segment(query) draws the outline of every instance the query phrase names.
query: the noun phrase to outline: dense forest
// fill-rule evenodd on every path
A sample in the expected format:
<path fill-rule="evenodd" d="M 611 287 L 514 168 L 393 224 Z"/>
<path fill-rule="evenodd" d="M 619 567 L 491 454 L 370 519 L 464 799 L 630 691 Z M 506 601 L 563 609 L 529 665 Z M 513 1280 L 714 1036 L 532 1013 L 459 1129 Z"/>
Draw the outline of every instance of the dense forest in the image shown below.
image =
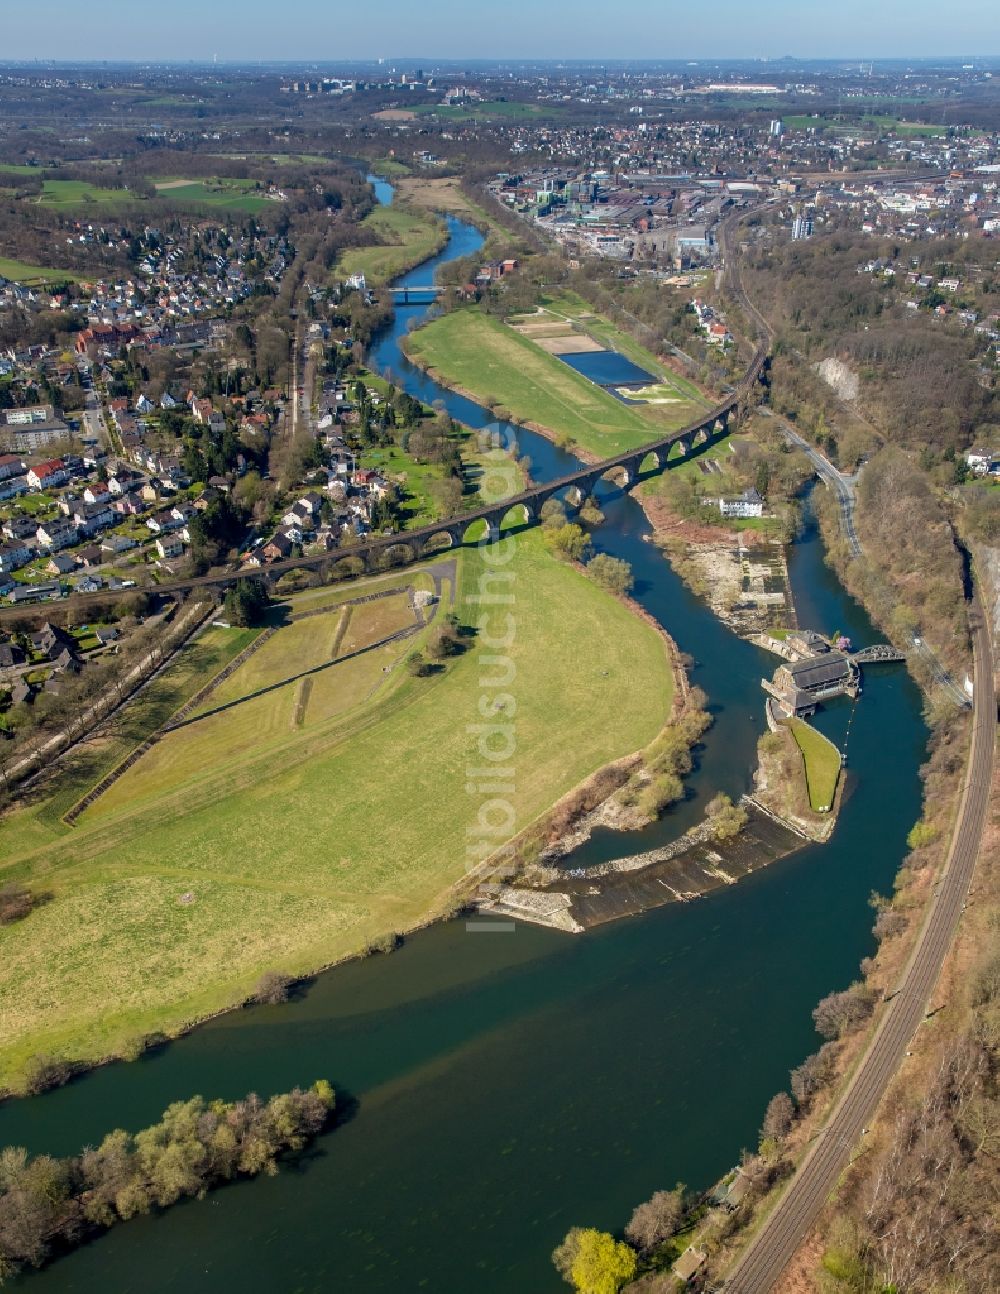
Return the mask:
<path fill-rule="evenodd" d="M 1000 309 L 1000 286 L 993 244 L 976 239 L 961 243 L 947 240 L 908 246 L 844 232 L 792 242 L 773 239 L 753 245 L 744 270 L 744 286 L 777 331 L 777 356 L 787 353 L 799 364 L 775 365 L 775 399 L 791 409 L 811 404 L 806 421 L 823 436 L 820 420 L 829 415 L 829 398 L 802 371 L 831 356 L 843 360 L 859 381 L 855 409 L 883 439 L 919 452 L 952 457 L 1000 423 L 1000 392 L 987 340 L 959 316 L 963 309 L 980 316 Z M 963 287 L 946 301 L 937 289 L 908 290 L 905 273 L 916 268 L 937 278 L 954 273 Z M 875 259 L 885 263 L 892 275 L 867 273 L 863 268 Z M 944 303 L 950 308 L 946 318 L 935 312 Z"/>

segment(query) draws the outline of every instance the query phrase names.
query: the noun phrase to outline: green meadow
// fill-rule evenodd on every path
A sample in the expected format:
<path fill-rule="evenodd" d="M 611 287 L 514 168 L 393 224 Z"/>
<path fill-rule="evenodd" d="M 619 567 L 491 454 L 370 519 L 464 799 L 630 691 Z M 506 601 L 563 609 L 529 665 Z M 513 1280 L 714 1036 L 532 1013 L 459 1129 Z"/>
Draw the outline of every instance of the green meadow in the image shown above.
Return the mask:
<path fill-rule="evenodd" d="M 401 662 L 429 631 L 388 645 L 383 638 L 413 620 L 404 595 L 352 607 L 343 604 L 367 589 L 357 585 L 310 591 L 294 598 L 289 610 L 318 609 L 319 615 L 280 628 L 188 724 L 163 738 L 69 828 L 58 817 L 89 783 L 78 771 L 68 795 L 56 781 L 51 804 L 8 813 L 0 833 L 0 881 L 19 880 L 51 891 L 52 899 L 23 921 L 0 929 L 0 1083 L 15 1083 L 28 1057 L 44 1051 L 87 1060 L 117 1053 L 150 1031 L 175 1032 L 187 1022 L 243 1000 L 268 967 L 303 974 L 360 951 L 387 931 L 405 930 L 449 909 L 468 866 L 467 848 L 477 829 L 477 802 L 467 795 L 468 768 L 482 763 L 477 733 L 488 666 L 475 639 L 430 677 L 413 677 Z M 517 774 L 509 800 L 513 813 L 491 845 L 524 828 L 595 769 L 652 741 L 669 716 L 672 680 L 663 641 L 656 632 L 577 570 L 550 556 L 538 531 L 515 536 L 508 571 L 517 631 L 511 646 L 511 698 L 497 714 L 513 724 Z M 177 702 L 248 640 L 245 631 L 215 629 L 186 648 L 161 683 Z M 457 588 L 444 564 L 441 612 L 452 606 L 463 624 L 476 624 L 483 612 L 476 598 L 486 567 L 476 548 L 457 553 Z M 428 577 L 418 568 L 375 583 L 390 588 Z M 191 655 L 208 649 L 215 659 L 193 665 Z M 90 785 L 108 762 L 93 758 Z M 601 723 L 593 722 L 595 696 L 600 698 Z M 148 732 L 149 715 L 132 736 Z"/>
<path fill-rule="evenodd" d="M 493 403 L 509 411 L 515 419 L 537 424 L 603 458 L 643 444 L 685 424 L 694 413 L 693 404 L 680 389 L 676 404 L 626 404 L 511 327 L 471 307 L 445 315 L 409 336 L 405 344 L 409 357 L 447 383 L 467 390 L 482 403 Z"/>
<path fill-rule="evenodd" d="M 55 284 L 75 281 L 81 276 L 68 271 L 39 266 L 0 257 L 0 278 L 4 278 L 30 286 L 46 284 Z"/>
<path fill-rule="evenodd" d="M 375 208 L 361 223 L 379 241 L 374 245 L 347 249 L 339 259 L 335 274 L 341 279 L 362 272 L 370 284 L 378 285 L 386 283 L 439 251 L 446 241 L 447 235 L 443 223 L 433 214 L 395 204 Z"/>

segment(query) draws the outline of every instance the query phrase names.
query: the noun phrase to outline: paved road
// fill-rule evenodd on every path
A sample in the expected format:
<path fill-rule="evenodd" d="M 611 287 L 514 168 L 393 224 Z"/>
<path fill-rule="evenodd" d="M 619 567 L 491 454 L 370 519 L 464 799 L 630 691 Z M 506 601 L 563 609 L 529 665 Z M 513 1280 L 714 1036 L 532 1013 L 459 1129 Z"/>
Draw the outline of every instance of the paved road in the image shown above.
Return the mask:
<path fill-rule="evenodd" d="M 860 557 L 864 552 L 854 524 L 854 498 L 855 478 L 841 472 L 817 449 L 803 438 L 786 420 L 779 418 L 786 437 L 806 454 L 821 479 L 834 489 L 838 499 L 841 517 L 842 528 L 849 545 L 852 557 Z"/>
<path fill-rule="evenodd" d="M 773 1286 L 814 1223 L 904 1057 L 908 1043 L 925 1014 L 966 899 L 980 843 L 990 791 L 997 713 L 993 685 L 993 664 L 988 622 L 976 593 L 972 608 L 975 679 L 972 743 L 959 816 L 944 872 L 910 961 L 897 988 L 888 1001 L 868 1049 L 819 1137 L 813 1144 L 780 1201 L 721 1286 L 726 1294 L 766 1294 Z"/>
<path fill-rule="evenodd" d="M 787 437 L 806 453 L 820 478 L 836 492 L 842 527 L 853 557 L 863 556 L 863 548 L 856 530 L 854 518 L 856 478 L 841 473 L 812 445 L 808 442 L 784 419 L 780 419 Z M 743 286 L 739 263 L 734 246 L 734 231 L 746 212 L 735 212 L 719 226 L 719 243 L 723 253 L 727 291 L 738 301 L 756 333 L 758 341 L 771 346 L 773 331 L 767 319 L 749 299 Z M 935 682 L 956 705 L 967 708 L 970 702 L 963 688 L 945 669 L 936 655 L 920 635 L 909 633 L 909 652 L 922 658 Z"/>

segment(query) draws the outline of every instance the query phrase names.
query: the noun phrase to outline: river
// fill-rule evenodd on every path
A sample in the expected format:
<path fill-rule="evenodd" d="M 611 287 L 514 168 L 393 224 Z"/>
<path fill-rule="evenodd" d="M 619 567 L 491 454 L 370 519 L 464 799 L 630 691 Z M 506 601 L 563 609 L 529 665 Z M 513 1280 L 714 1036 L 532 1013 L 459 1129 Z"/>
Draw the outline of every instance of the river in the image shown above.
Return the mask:
<path fill-rule="evenodd" d="M 860 959 L 872 951 L 870 891 L 889 889 L 920 806 L 918 771 L 926 741 L 918 690 L 900 666 L 871 676 L 851 727 L 848 793 L 831 843 L 805 849 L 696 903 L 670 906 L 575 937 L 521 925 L 510 935 L 470 935 L 462 922 L 444 923 L 412 937 L 398 953 L 344 966 L 321 976 L 299 1001 L 227 1014 L 137 1063 L 107 1066 L 56 1092 L 0 1107 L 0 1143 L 70 1153 L 117 1125 L 136 1129 L 154 1120 L 168 1102 L 196 1093 L 232 1098 L 252 1089 L 267 1094 L 327 1076 L 351 1105 L 351 1116 L 278 1177 L 237 1184 L 157 1217 L 135 1220 L 17 1284 L 37 1292 L 245 1294 L 387 1294 L 410 1290 L 553 1294 L 563 1287 L 548 1259 L 552 1248 L 574 1223 L 619 1230 L 633 1206 L 659 1187 L 709 1185 L 753 1143 L 767 1101 L 818 1042 L 809 1015 L 818 998 L 853 979 Z M 692 678 L 706 689 L 715 721 L 690 782 L 690 798 L 642 833 L 602 833 L 572 857 L 579 866 L 648 848 L 681 832 L 719 788 L 735 796 L 747 788 L 762 715 L 760 677 L 774 662 L 736 637 L 688 592 L 649 539 L 650 527 L 637 503 L 606 486 L 595 545 L 633 564 L 637 598 L 696 660 Z M 802 625 L 843 630 L 860 645 L 878 636 L 824 562 L 822 545 L 809 513 L 790 554 L 790 577 Z M 421 400 L 442 400 L 453 416 L 474 427 L 488 424 L 487 411 L 440 388 L 404 360 L 397 342 L 425 306 L 407 306 L 377 342 L 372 359 Z M 449 218 L 449 247 L 400 281 L 415 287 L 430 282 L 437 263 L 478 250 L 482 237 L 469 226 Z M 516 429 L 537 480 L 569 471 L 577 461 L 536 434 Z M 847 731 L 849 701 L 825 709 L 819 725 L 836 737 Z"/>

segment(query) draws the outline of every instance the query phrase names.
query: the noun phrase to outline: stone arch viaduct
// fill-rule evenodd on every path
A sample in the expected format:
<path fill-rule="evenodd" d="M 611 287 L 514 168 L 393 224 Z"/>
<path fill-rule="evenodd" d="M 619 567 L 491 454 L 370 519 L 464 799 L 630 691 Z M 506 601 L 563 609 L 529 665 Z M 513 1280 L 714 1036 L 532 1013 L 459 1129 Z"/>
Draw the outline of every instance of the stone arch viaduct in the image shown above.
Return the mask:
<path fill-rule="evenodd" d="M 179 594 L 198 589 L 222 590 L 248 575 L 271 583 L 288 571 L 328 567 L 346 558 L 362 559 L 365 569 L 374 569 L 390 550 L 409 549 L 401 565 L 443 548 L 461 546 L 474 525 L 485 523 L 487 537 L 495 540 L 510 513 L 528 525 L 539 524 L 542 507 L 548 500 L 559 497 L 574 507 L 581 504 L 601 478 L 613 479 L 626 489 L 677 464 L 726 436 L 730 420 L 752 393 L 767 363 L 767 347 L 760 347 L 735 391 L 727 399 L 684 427 L 661 438 L 543 484 L 536 485 L 496 503 L 410 531 L 371 537 L 360 543 L 318 555 L 278 561 L 265 566 L 159 583 L 153 591 L 160 595 Z M 59 602 L 0 608 L 0 622 L 63 613 L 77 618 L 90 606 L 100 606 L 134 591 L 129 589 L 71 596 Z"/>

